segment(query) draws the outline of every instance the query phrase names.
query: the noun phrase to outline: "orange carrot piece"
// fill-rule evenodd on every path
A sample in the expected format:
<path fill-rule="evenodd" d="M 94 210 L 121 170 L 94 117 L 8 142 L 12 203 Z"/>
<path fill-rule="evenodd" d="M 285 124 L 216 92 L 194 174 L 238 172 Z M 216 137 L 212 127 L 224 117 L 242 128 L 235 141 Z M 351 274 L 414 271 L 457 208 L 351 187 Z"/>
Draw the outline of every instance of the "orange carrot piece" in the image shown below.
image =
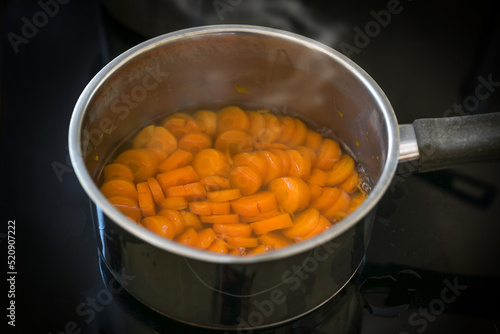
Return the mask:
<path fill-rule="evenodd" d="M 298 146 L 294 148 L 301 154 L 309 159 L 311 163 L 312 168 L 313 167 L 316 165 L 317 159 L 317 155 L 315 151 L 311 148 L 306 146 Z"/>
<path fill-rule="evenodd" d="M 311 169 L 311 162 L 308 156 L 302 155 L 299 151 L 295 150 L 288 150 L 286 151 L 290 158 L 290 169 L 288 175 L 293 177 L 297 177 L 305 179 L 309 176 Z"/>
<path fill-rule="evenodd" d="M 332 186 L 337 185 L 343 182 L 353 172 L 355 165 L 354 160 L 350 156 L 346 154 L 342 154 L 339 160 L 335 164 L 331 170 L 328 174 L 327 185 Z"/>
<path fill-rule="evenodd" d="M 351 202 L 349 207 L 346 212 L 348 213 L 352 213 L 358 206 L 362 204 L 366 197 L 366 194 L 363 192 L 357 192 L 353 194 L 351 198 Z"/>
<path fill-rule="evenodd" d="M 280 176 L 282 177 L 284 176 L 288 176 L 288 175 L 290 168 L 290 157 L 286 151 L 287 150 L 275 149 L 270 149 L 269 151 L 274 154 L 278 156 L 281 160 L 281 164 L 282 168 Z"/>
<path fill-rule="evenodd" d="M 142 219 L 142 225 L 148 229 L 164 237 L 169 239 L 173 239 L 175 235 L 175 225 L 167 218 L 163 216 L 150 216 Z"/>
<path fill-rule="evenodd" d="M 225 201 L 227 202 L 208 202 L 210 203 L 211 213 L 213 215 L 225 215 L 230 214 L 231 210 L 231 206 L 229 201 Z"/>
<path fill-rule="evenodd" d="M 231 201 L 231 206 L 234 212 L 240 215 L 249 216 L 254 216 L 277 209 L 277 202 L 276 197 L 274 193 L 270 191 L 264 191 L 251 195 L 242 197 L 238 199 Z"/>
<path fill-rule="evenodd" d="M 200 151 L 195 155 L 192 161 L 192 165 L 195 170 L 201 179 L 209 176 L 223 176 L 227 175 L 228 171 L 228 161 L 224 153 L 220 151 L 215 149 L 208 148 Z"/>
<path fill-rule="evenodd" d="M 216 238 L 216 234 L 212 228 L 204 228 L 206 229 L 199 230 L 198 233 L 198 238 L 197 242 L 195 246 L 199 248 L 204 249 L 208 248 Z"/>
<path fill-rule="evenodd" d="M 314 201 L 315 200 L 321 196 L 323 192 L 323 187 L 320 186 L 316 184 L 308 182 L 308 185 L 310 189 L 311 194 L 310 201 Z"/>
<path fill-rule="evenodd" d="M 193 228 L 191 227 L 187 227 L 181 234 L 175 238 L 175 242 L 176 241 L 185 245 L 194 247 L 197 243 L 198 239 L 198 235 L 197 231 Z"/>
<path fill-rule="evenodd" d="M 331 206 L 321 212 L 323 215 L 330 220 L 334 221 L 338 221 L 346 216 L 346 211 L 349 207 L 351 200 L 351 196 L 344 190 L 340 189 L 340 195 L 335 202 Z"/>
<path fill-rule="evenodd" d="M 341 189 L 337 187 L 324 187 L 321 196 L 310 202 L 310 207 L 316 208 L 317 209 L 321 211 L 325 210 L 334 204 L 337 200 L 341 193 Z"/>
<path fill-rule="evenodd" d="M 233 237 L 229 236 L 225 238 L 225 241 L 232 247 L 236 247 L 234 248 L 240 247 L 251 248 L 256 247 L 260 244 L 259 243 L 258 239 L 254 237 Z"/>
<path fill-rule="evenodd" d="M 328 138 L 325 138 L 322 143 L 318 156 L 317 162 L 315 167 L 325 170 L 330 170 L 340 157 L 341 151 L 338 142 Z"/>
<path fill-rule="evenodd" d="M 305 146 L 306 146 L 312 149 L 316 152 L 319 152 L 320 149 L 322 144 L 323 138 L 318 132 L 309 129 L 306 136 Z"/>
<path fill-rule="evenodd" d="M 259 221 L 273 217 L 283 213 L 278 210 L 273 210 L 271 211 L 270 211 L 251 216 L 246 216 L 240 215 L 239 218 L 240 222 L 245 223 L 251 223 Z"/>
<path fill-rule="evenodd" d="M 142 213 L 144 217 L 156 215 L 156 209 L 154 200 L 147 182 L 141 182 L 136 184 L 138 196 L 138 203 Z"/>
<path fill-rule="evenodd" d="M 196 230 L 201 230 L 203 227 L 200 220 L 198 216 L 188 211 L 184 210 L 179 210 L 180 214 L 182 215 L 184 219 L 186 224 L 186 228 L 191 227 L 195 229 Z"/>
<path fill-rule="evenodd" d="M 253 147 L 253 143 L 252 139 L 248 133 L 240 130 L 228 130 L 223 132 L 218 135 L 215 141 L 214 148 L 224 152 L 228 151 L 231 157 L 239 153 L 250 151 Z"/>
<path fill-rule="evenodd" d="M 344 190 L 351 194 L 357 189 L 360 184 L 360 179 L 359 174 L 355 171 L 353 171 L 340 185 L 339 187 Z"/>
<path fill-rule="evenodd" d="M 158 204 L 161 210 L 162 209 L 166 209 L 183 210 L 187 208 L 188 206 L 188 202 L 186 198 L 178 196 L 179 197 L 173 197 L 163 198 Z"/>
<path fill-rule="evenodd" d="M 319 221 L 316 227 L 302 238 L 307 239 L 315 236 L 329 229 L 332 225 L 330 221 L 326 218 L 324 216 L 320 215 Z"/>
<path fill-rule="evenodd" d="M 169 187 L 166 192 L 167 197 L 184 197 L 187 201 L 201 200 L 205 199 L 207 195 L 205 188 L 200 182 L 194 182 L 183 185 Z"/>
<path fill-rule="evenodd" d="M 261 188 L 262 182 L 262 177 L 260 172 L 249 166 L 237 166 L 230 171 L 229 178 L 231 187 L 239 189 L 242 195 L 250 195 L 256 192 Z"/>
<path fill-rule="evenodd" d="M 228 254 L 229 250 L 229 248 L 227 244 L 222 240 L 218 238 L 216 238 L 207 249 L 207 250 L 212 252 L 224 254 Z"/>
<path fill-rule="evenodd" d="M 212 214 L 211 209 L 210 202 L 206 201 L 192 201 L 188 204 L 190 212 L 197 215 L 210 215 Z"/>
<path fill-rule="evenodd" d="M 278 138 L 278 142 L 288 144 L 294 135 L 295 128 L 296 124 L 293 117 L 286 116 L 281 119 L 283 126 L 280 137 Z"/>
<path fill-rule="evenodd" d="M 310 200 L 310 189 L 306 182 L 299 178 L 295 177 L 282 177 L 272 181 L 269 185 L 269 189 L 276 195 L 277 201 L 280 207 L 286 212 L 292 213 L 297 211 L 301 211 L 306 208 Z"/>
<path fill-rule="evenodd" d="M 216 133 L 217 127 L 217 115 L 214 111 L 206 110 L 197 110 L 193 115 L 193 117 L 198 123 L 200 125 L 201 131 L 205 133 L 211 137 L 214 137 Z"/>
<path fill-rule="evenodd" d="M 185 166 L 190 163 L 193 158 L 193 154 L 185 150 L 179 148 L 174 152 L 167 158 L 158 166 L 158 171 L 164 172 L 180 168 Z"/>
<path fill-rule="evenodd" d="M 287 246 L 293 244 L 293 241 L 288 238 L 277 232 L 268 232 L 268 233 L 260 235 L 258 238 L 261 243 L 271 249 L 275 249 Z"/>
<path fill-rule="evenodd" d="M 224 215 L 200 215 L 200 218 L 201 222 L 205 223 L 220 224 L 234 224 L 239 222 L 239 216 L 236 214 L 228 214 Z"/>
<path fill-rule="evenodd" d="M 260 131 L 257 140 L 264 143 L 272 143 L 278 140 L 281 135 L 282 130 L 283 126 L 281 119 L 275 115 L 271 113 L 263 114 L 265 125 Z"/>
<path fill-rule="evenodd" d="M 153 131 L 151 138 L 146 142 L 145 147 L 150 149 L 162 151 L 168 155 L 174 152 L 177 148 L 177 139 L 165 128 L 160 126 L 156 126 Z"/>
<path fill-rule="evenodd" d="M 178 146 L 182 149 L 191 153 L 194 154 L 204 149 L 211 147 L 212 143 L 212 138 L 208 135 L 204 133 L 201 132 L 197 133 L 189 133 L 183 136 L 179 141 Z"/>
<path fill-rule="evenodd" d="M 292 137 L 288 143 L 291 147 L 296 147 L 301 145 L 305 142 L 308 130 L 306 125 L 300 119 L 296 118 L 294 118 L 295 128 Z"/>
<path fill-rule="evenodd" d="M 270 250 L 269 249 L 267 246 L 261 244 L 261 245 L 258 246 L 249 250 L 247 253 L 247 255 L 251 255 L 250 256 L 264 253 Z"/>
<path fill-rule="evenodd" d="M 203 185 L 204 185 L 208 192 L 209 191 L 216 191 L 230 188 L 230 183 L 228 178 L 222 176 L 212 175 L 213 176 L 209 176 L 202 178 L 199 182 Z"/>
<path fill-rule="evenodd" d="M 229 106 L 221 109 L 217 112 L 217 132 L 220 133 L 224 132 L 228 130 L 235 130 L 248 131 L 250 127 L 250 121 L 246 113 L 240 108 L 236 106 Z"/>
<path fill-rule="evenodd" d="M 234 223 L 229 224 L 214 224 L 213 227 L 214 231 L 224 236 L 243 237 L 249 237 L 251 236 L 253 231 L 250 225 L 249 224 L 241 223 Z"/>
<path fill-rule="evenodd" d="M 100 189 L 101 191 L 107 198 L 118 195 L 130 197 L 137 201 L 138 196 L 136 188 L 134 183 L 130 181 L 122 179 L 113 179 L 103 184 Z"/>
<path fill-rule="evenodd" d="M 158 214 L 159 216 L 163 216 L 165 217 L 175 225 L 175 236 L 177 236 L 181 234 L 184 230 L 186 225 L 186 223 L 183 216 L 182 215 L 178 210 L 166 209 L 162 209 Z"/>
<path fill-rule="evenodd" d="M 263 176 L 262 177 L 263 179 L 262 184 L 265 185 L 269 184 L 273 180 L 281 176 L 283 167 L 282 166 L 282 162 L 281 157 L 269 151 L 257 151 L 256 154 L 265 164 L 266 166 L 262 171 Z"/>
<path fill-rule="evenodd" d="M 124 196 L 118 195 L 108 197 L 108 201 L 115 207 L 123 213 L 128 216 L 133 220 L 137 222 L 141 220 L 142 216 L 140 208 L 139 208 L 136 200 L 132 198 Z"/>
<path fill-rule="evenodd" d="M 184 136 L 189 133 L 201 132 L 200 125 L 194 119 L 194 118 L 187 114 L 183 113 L 174 113 L 166 118 L 161 125 L 168 130 L 178 139 L 182 138 Z"/>
<path fill-rule="evenodd" d="M 293 221 L 293 226 L 283 230 L 282 233 L 287 237 L 293 240 L 297 241 L 302 240 L 304 236 L 310 233 L 315 229 L 319 222 L 320 212 L 314 208 L 310 208 L 297 215 Z"/>
<path fill-rule="evenodd" d="M 250 225 L 255 233 L 259 235 L 267 233 L 271 231 L 292 227 L 293 223 L 289 213 L 284 213 L 271 218 L 252 223 Z"/>
<path fill-rule="evenodd" d="M 310 184 L 311 183 L 315 184 L 321 187 L 324 187 L 328 178 L 328 173 L 316 167 L 312 169 L 310 174 L 307 180 Z"/>
<path fill-rule="evenodd" d="M 264 119 L 264 117 L 262 113 L 255 111 L 248 111 L 247 114 L 249 118 L 250 125 L 249 132 L 252 137 L 256 139 L 258 139 L 260 134 L 266 123 Z"/>
<path fill-rule="evenodd" d="M 220 202 L 231 201 L 233 200 L 241 197 L 241 193 L 239 189 L 225 189 L 223 190 L 207 192 L 206 195 L 209 201 L 214 202 Z"/>
<path fill-rule="evenodd" d="M 117 163 L 113 163 L 104 167 L 103 171 L 104 175 L 104 182 L 105 182 L 112 179 L 122 179 L 127 180 L 133 182 L 134 180 L 134 175 L 131 169 L 125 165 Z"/>
<path fill-rule="evenodd" d="M 160 184 L 159 183 L 156 179 L 152 177 L 147 179 L 147 183 L 149 187 L 154 200 L 157 204 L 160 204 L 165 198 L 165 196 L 162 189 Z"/>
<path fill-rule="evenodd" d="M 129 169 L 131 169 L 134 175 L 134 182 L 141 182 L 145 181 L 149 178 L 155 176 L 159 162 L 157 157 L 153 151 L 146 149 L 129 149 L 120 154 L 115 160 L 115 163 L 125 164 Z"/>
<path fill-rule="evenodd" d="M 150 125 L 141 129 L 134 138 L 132 145 L 133 148 L 144 148 L 151 137 L 153 136 L 154 130 L 156 126 L 154 125 Z"/>
<path fill-rule="evenodd" d="M 188 165 L 183 167 L 158 174 L 156 177 L 166 195 L 167 189 L 173 186 L 183 185 L 189 183 L 194 182 L 199 180 L 199 177 L 191 165 Z"/>
<path fill-rule="evenodd" d="M 266 171 L 267 165 L 266 161 L 261 158 L 256 152 L 243 152 L 245 153 L 240 153 L 232 157 L 232 167 L 234 168 L 240 166 L 249 166 L 253 168 L 257 171 L 262 175 L 264 175 L 268 172 Z"/>

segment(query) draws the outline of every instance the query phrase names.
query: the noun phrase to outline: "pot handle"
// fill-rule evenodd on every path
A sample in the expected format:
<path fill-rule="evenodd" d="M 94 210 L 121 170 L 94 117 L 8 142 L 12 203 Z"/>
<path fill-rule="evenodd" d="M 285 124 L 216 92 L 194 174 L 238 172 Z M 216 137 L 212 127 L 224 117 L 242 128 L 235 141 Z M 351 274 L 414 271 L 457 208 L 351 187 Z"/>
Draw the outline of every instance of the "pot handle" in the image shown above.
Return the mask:
<path fill-rule="evenodd" d="M 476 115 L 442 118 L 417 119 L 411 124 L 404 124 L 399 126 L 400 132 L 400 162 L 418 160 L 418 172 L 424 172 L 449 168 L 463 163 L 482 162 L 500 160 L 500 113 L 489 113 Z"/>

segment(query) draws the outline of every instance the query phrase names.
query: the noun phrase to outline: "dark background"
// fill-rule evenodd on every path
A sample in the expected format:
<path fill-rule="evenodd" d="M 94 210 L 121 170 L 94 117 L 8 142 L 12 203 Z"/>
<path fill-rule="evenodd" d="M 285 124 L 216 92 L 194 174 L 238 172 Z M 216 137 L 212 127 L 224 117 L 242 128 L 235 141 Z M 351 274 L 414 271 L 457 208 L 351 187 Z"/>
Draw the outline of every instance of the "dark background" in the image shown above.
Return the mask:
<path fill-rule="evenodd" d="M 117 333 L 114 322 L 143 321 L 143 332 L 193 333 L 202 331 L 150 314 L 125 293 L 101 306 L 92 321 L 76 313 L 78 306 L 98 296 L 106 287 L 101 273 L 88 200 L 71 169 L 67 147 L 67 132 L 72 109 L 80 93 L 96 72 L 115 56 L 149 37 L 130 29 L 116 19 L 116 14 L 95 0 L 45 1 L 58 4 L 57 12 L 33 31 L 23 27 L 43 10 L 41 2 L 19 0 L 2 3 L 0 109 L 1 220 L 0 225 L 2 326 L 10 333 L 58 333 L 62 332 Z M 500 196 L 500 164 L 496 162 L 456 167 L 450 170 L 403 176 L 397 179 L 380 203 L 364 270 L 355 283 L 360 302 L 359 315 L 350 327 L 350 333 L 500 333 L 500 260 Z M 388 23 L 361 44 L 358 31 L 375 21 L 374 14 L 387 9 L 390 1 L 234 1 L 224 1 L 232 7 L 219 17 L 214 1 L 203 1 L 189 9 L 162 13 L 168 25 L 162 32 L 204 24 L 243 23 L 264 25 L 291 31 L 319 40 L 343 52 L 362 67 L 377 81 L 392 103 L 400 124 L 426 117 L 458 116 L 455 106 L 471 101 L 482 78 L 500 82 L 500 8 L 496 1 L 402 1 Z M 15 219 L 16 233 L 16 328 L 7 326 L 7 222 Z M 421 313 L 439 301 L 447 281 L 462 286 L 457 298 L 438 315 L 425 318 Z M 498 86 L 490 96 L 462 113 L 488 113 L 500 110 Z M 268 330 L 283 333 L 332 333 L 331 328 L 319 322 L 306 328 L 296 325 Z"/>

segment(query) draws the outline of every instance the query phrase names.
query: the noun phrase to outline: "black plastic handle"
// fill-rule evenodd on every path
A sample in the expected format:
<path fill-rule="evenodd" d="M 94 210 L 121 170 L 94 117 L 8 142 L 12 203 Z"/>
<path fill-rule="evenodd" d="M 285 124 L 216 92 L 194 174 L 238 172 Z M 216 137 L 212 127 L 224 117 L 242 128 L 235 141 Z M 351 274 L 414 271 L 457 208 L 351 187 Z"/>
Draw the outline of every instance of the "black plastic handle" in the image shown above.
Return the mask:
<path fill-rule="evenodd" d="M 413 124 L 417 141 L 420 156 L 419 167 L 420 172 L 444 169 L 465 163 L 493 161 L 500 160 L 500 113 L 491 113 L 478 115 L 456 117 L 423 119 L 415 120 Z"/>

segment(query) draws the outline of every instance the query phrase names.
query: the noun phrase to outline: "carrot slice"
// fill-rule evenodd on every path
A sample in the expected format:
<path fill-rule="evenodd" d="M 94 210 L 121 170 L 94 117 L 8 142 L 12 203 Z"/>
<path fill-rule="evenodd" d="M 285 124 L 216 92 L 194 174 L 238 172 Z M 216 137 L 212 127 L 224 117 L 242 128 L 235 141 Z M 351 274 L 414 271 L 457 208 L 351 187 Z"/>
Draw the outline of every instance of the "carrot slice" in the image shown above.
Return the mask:
<path fill-rule="evenodd" d="M 260 244 L 259 243 L 258 239 L 254 237 L 233 237 L 229 236 L 225 238 L 225 241 L 232 247 L 236 247 L 234 248 L 240 247 L 251 248 L 256 247 Z"/>
<path fill-rule="evenodd" d="M 165 217 L 175 225 L 175 236 L 177 236 L 181 234 L 185 228 L 186 224 L 186 223 L 182 215 L 178 210 L 166 209 L 162 209 L 158 214 L 159 216 L 163 216 Z"/>
<path fill-rule="evenodd" d="M 249 166 L 253 168 L 257 171 L 262 175 L 264 175 L 268 172 L 266 171 L 267 165 L 266 161 L 259 156 L 256 152 L 243 152 L 245 153 L 240 153 L 232 157 L 232 163 L 233 167 L 244 166 Z"/>
<path fill-rule="evenodd" d="M 113 163 L 104 167 L 103 171 L 104 175 L 104 182 L 105 182 L 112 179 L 122 179 L 127 180 L 133 182 L 134 180 L 134 175 L 131 169 L 125 165 L 117 163 Z"/>
<path fill-rule="evenodd" d="M 311 148 L 306 146 L 299 146 L 295 147 L 295 149 L 300 152 L 303 156 L 308 157 L 311 163 L 311 166 L 315 166 L 317 161 L 317 155 L 315 151 Z"/>
<path fill-rule="evenodd" d="M 217 115 L 214 111 L 206 110 L 198 110 L 193 114 L 193 118 L 199 123 L 201 130 L 201 131 L 205 133 L 211 137 L 214 137 L 216 133 L 217 127 Z"/>
<path fill-rule="evenodd" d="M 294 118 L 295 127 L 294 130 L 293 135 L 288 143 L 291 147 L 294 147 L 302 145 L 305 142 L 308 130 L 306 125 L 300 119 L 296 118 Z"/>
<path fill-rule="evenodd" d="M 337 185 L 343 182 L 353 172 L 355 165 L 354 161 L 349 155 L 343 154 L 342 155 L 339 160 L 335 164 L 332 169 L 328 174 L 327 185 L 332 186 Z"/>
<path fill-rule="evenodd" d="M 209 251 L 217 253 L 226 254 L 229 252 L 229 248 L 227 244 L 222 240 L 218 238 L 216 238 L 207 249 Z"/>
<path fill-rule="evenodd" d="M 129 169 L 131 169 L 134 175 L 134 182 L 142 182 L 155 175 L 159 164 L 157 156 L 151 150 L 145 149 L 129 149 L 120 154 L 115 160 L 115 163 L 125 164 Z"/>
<path fill-rule="evenodd" d="M 246 113 L 240 108 L 236 106 L 229 106 L 219 110 L 217 113 L 217 130 L 219 134 L 228 130 L 234 130 L 248 131 L 250 127 L 250 121 Z"/>
<path fill-rule="evenodd" d="M 273 217 L 278 215 L 282 213 L 281 211 L 277 210 L 273 210 L 271 211 L 270 211 L 251 216 L 246 216 L 240 215 L 239 218 L 240 222 L 245 223 L 250 223 L 259 221 Z"/>
<path fill-rule="evenodd" d="M 142 216 L 140 208 L 139 208 L 136 200 L 132 198 L 124 196 L 118 195 L 108 197 L 108 201 L 119 210 L 126 215 L 132 218 L 132 220 L 137 222 L 141 220 Z"/>
<path fill-rule="evenodd" d="M 199 177 L 191 165 L 188 165 L 183 167 L 158 174 L 156 177 L 157 180 L 160 184 L 166 195 L 167 189 L 173 186 L 181 185 L 197 181 L 199 180 Z"/>
<path fill-rule="evenodd" d="M 281 119 L 275 115 L 271 113 L 263 114 L 265 125 L 261 130 L 257 139 L 261 142 L 267 143 L 271 143 L 276 141 L 280 137 L 283 126 Z"/>
<path fill-rule="evenodd" d="M 167 153 L 168 155 L 174 152 L 177 148 L 177 139 L 165 128 L 160 126 L 156 126 L 153 131 L 151 138 L 145 143 L 145 147 L 151 149 L 162 151 Z"/>
<path fill-rule="evenodd" d="M 161 186 L 158 181 L 154 178 L 147 178 L 147 183 L 149 187 L 153 197 L 156 203 L 159 204 L 165 199 L 165 196 L 161 187 Z"/>
<path fill-rule="evenodd" d="M 155 127 L 157 126 L 153 125 L 150 125 L 145 127 L 137 133 L 134 138 L 132 145 L 133 148 L 144 148 L 146 144 L 153 135 Z"/>
<path fill-rule="evenodd" d="M 310 200 L 310 190 L 308 185 L 302 179 L 295 177 L 282 177 L 272 181 L 269 185 L 269 190 L 273 191 L 276 196 L 278 203 L 284 211 L 291 213 L 298 211 L 302 211 L 308 204 Z"/>
<path fill-rule="evenodd" d="M 262 245 L 256 246 L 258 247 L 253 248 L 247 252 L 247 255 L 255 255 L 264 253 L 270 250 L 269 249 L 267 246 L 260 244 Z"/>
<path fill-rule="evenodd" d="M 280 137 L 278 138 L 278 142 L 288 144 L 294 135 L 295 128 L 296 124 L 293 118 L 288 116 L 286 116 L 282 118 L 282 122 L 283 126 Z"/>
<path fill-rule="evenodd" d="M 161 172 L 164 172 L 176 169 L 185 166 L 190 163 L 193 158 L 193 154 L 185 150 L 179 148 L 174 152 L 159 165 L 157 169 Z"/>
<path fill-rule="evenodd" d="M 215 149 L 208 148 L 200 151 L 195 155 L 193 160 L 192 165 L 195 170 L 201 179 L 209 176 L 219 175 L 217 176 L 223 176 L 227 175 L 228 171 L 228 161 L 224 153 L 220 151 Z"/>
<path fill-rule="evenodd" d="M 277 202 L 276 197 L 274 193 L 270 191 L 266 191 L 247 196 L 244 196 L 238 199 L 231 201 L 231 206 L 234 212 L 240 215 L 249 216 L 256 216 L 262 213 L 268 212 L 277 209 Z"/>
<path fill-rule="evenodd" d="M 321 196 L 310 202 L 310 206 L 317 209 L 321 211 L 325 210 L 334 204 L 340 195 L 341 191 L 338 187 L 324 187 Z"/>
<path fill-rule="evenodd" d="M 275 249 L 287 246 L 293 244 L 293 241 L 279 233 L 275 232 L 268 232 L 268 233 L 260 235 L 258 238 L 261 243 L 269 248 L 274 249 Z"/>
<path fill-rule="evenodd" d="M 299 151 L 295 150 L 288 150 L 286 151 L 290 158 L 290 169 L 288 175 L 293 177 L 297 177 L 305 179 L 309 176 L 311 169 L 311 162 L 309 157 L 302 155 Z"/>
<path fill-rule="evenodd" d="M 280 176 L 288 176 L 288 175 L 290 168 L 290 157 L 286 151 L 287 150 L 277 149 L 269 149 L 270 152 L 280 157 L 281 161 L 282 169 Z"/>
<path fill-rule="evenodd" d="M 293 240 L 299 241 L 306 235 L 310 233 L 315 229 L 319 222 L 320 213 L 317 209 L 313 208 L 309 208 L 298 215 L 293 221 L 293 226 L 287 228 L 282 231 L 283 235 Z"/>
<path fill-rule="evenodd" d="M 191 227 L 195 229 L 196 230 L 201 230 L 203 227 L 200 220 L 198 216 L 188 211 L 184 210 L 179 210 L 180 214 L 182 215 L 184 219 L 186 224 L 186 228 Z"/>
<path fill-rule="evenodd" d="M 204 149 L 211 147 L 212 143 L 212 138 L 208 135 L 204 133 L 201 132 L 197 133 L 189 133 L 183 136 L 179 141 L 178 146 L 182 149 L 190 152 L 194 154 Z"/>
<path fill-rule="evenodd" d="M 173 239 L 175 234 L 175 225 L 167 218 L 163 216 L 150 216 L 142 219 L 142 225 L 155 233 L 160 235 L 169 239 Z"/>
<path fill-rule="evenodd" d="M 351 202 L 349 208 L 345 211 L 348 213 L 352 213 L 358 206 L 362 204 L 366 197 L 366 194 L 362 192 L 357 192 L 353 194 L 351 198 Z"/>
<path fill-rule="evenodd" d="M 136 185 L 137 189 L 138 197 L 138 203 L 142 213 L 144 217 L 156 215 L 156 209 L 154 200 L 147 182 L 141 182 Z"/>
<path fill-rule="evenodd" d="M 250 225 L 249 224 L 241 223 L 233 223 L 229 224 L 214 224 L 213 227 L 214 231 L 224 236 L 243 237 L 247 237 L 251 236 L 253 231 Z"/>
<path fill-rule="evenodd" d="M 103 184 L 100 189 L 103 194 L 108 198 L 117 195 L 119 195 L 133 198 L 136 201 L 138 197 L 137 190 L 134 183 L 130 181 L 122 179 L 112 179 Z"/>
<path fill-rule="evenodd" d="M 201 132 L 200 125 L 194 119 L 194 118 L 187 114 L 181 113 L 174 113 L 166 118 L 161 125 L 168 130 L 178 139 L 182 138 L 184 136 L 189 133 Z"/>
<path fill-rule="evenodd" d="M 207 192 L 206 194 L 209 201 L 216 202 L 220 202 L 231 201 L 233 200 L 241 197 L 241 193 L 239 189 L 225 189 L 223 190 Z"/>
<path fill-rule="evenodd" d="M 187 198 L 185 199 L 189 201 L 200 200 L 205 199 L 207 195 L 205 188 L 200 182 L 187 183 L 189 184 L 168 187 L 166 193 L 167 197 L 182 197 Z"/>
<path fill-rule="evenodd" d="M 314 167 L 311 171 L 311 172 L 307 180 L 310 184 L 311 183 L 315 184 L 321 187 L 324 187 L 328 178 L 328 173 L 316 167 Z"/>
<path fill-rule="evenodd" d="M 267 233 L 271 231 L 292 227 L 293 223 L 289 213 L 284 213 L 271 218 L 252 223 L 250 225 L 255 233 L 259 235 Z"/>
<path fill-rule="evenodd" d="M 320 215 L 319 221 L 316 227 L 312 229 L 312 231 L 307 234 L 303 237 L 303 239 L 307 239 L 315 236 L 329 229 L 332 225 L 330 221 L 326 218 L 324 216 Z"/>
<path fill-rule="evenodd" d="M 236 214 L 227 214 L 223 215 L 200 215 L 200 218 L 201 222 L 205 223 L 220 224 L 234 224 L 239 222 L 239 216 Z"/>
<path fill-rule="evenodd" d="M 265 122 L 263 114 L 259 112 L 255 111 L 248 111 L 247 114 L 249 118 L 250 125 L 249 132 L 252 137 L 258 139 L 262 130 L 265 126 L 266 122 Z"/>
<path fill-rule="evenodd" d="M 360 184 L 360 179 L 359 174 L 355 171 L 354 171 L 340 184 L 340 188 L 346 191 L 351 194 L 357 189 Z"/>
<path fill-rule="evenodd" d="M 281 176 L 282 170 L 282 164 L 281 157 L 269 151 L 257 151 L 256 154 L 267 166 L 262 170 L 263 175 L 262 176 L 263 179 L 262 184 L 265 185 L 269 184 L 273 180 Z"/>
<path fill-rule="evenodd" d="M 158 204 L 161 210 L 162 209 L 167 209 L 182 210 L 187 208 L 188 206 L 188 202 L 186 198 L 184 197 L 179 196 L 177 197 L 173 197 L 163 198 Z"/>
<path fill-rule="evenodd" d="M 207 228 L 198 231 L 198 238 L 197 242 L 195 246 L 199 248 L 204 249 L 208 248 L 216 238 L 216 234 L 212 228 Z"/>
<path fill-rule="evenodd" d="M 198 234 L 197 232 L 194 228 L 190 227 L 184 230 L 180 235 L 175 238 L 175 242 L 176 241 L 185 245 L 190 246 L 196 246 L 198 239 Z"/>
<path fill-rule="evenodd" d="M 340 158 L 341 151 L 338 142 L 328 138 L 325 138 L 322 143 L 318 156 L 317 162 L 315 167 L 325 170 L 330 170 L 338 159 Z"/>
<path fill-rule="evenodd" d="M 310 201 L 313 201 L 321 196 L 323 192 L 323 187 L 320 186 L 316 184 L 308 182 L 311 194 Z"/>
<path fill-rule="evenodd" d="M 338 221 L 346 216 L 346 211 L 349 207 L 351 200 L 351 196 L 344 190 L 340 189 L 340 195 L 334 203 L 329 207 L 322 212 L 323 215 L 330 220 L 334 221 Z"/>
<path fill-rule="evenodd" d="M 228 130 L 223 132 L 218 135 L 215 141 L 214 147 L 219 150 L 224 152 L 228 151 L 231 156 L 233 156 L 239 153 L 248 151 L 253 148 L 253 142 L 251 136 L 247 133 L 243 131 L 239 130 Z"/>
<path fill-rule="evenodd" d="M 213 176 L 209 176 L 202 178 L 199 182 L 209 191 L 216 191 L 230 188 L 230 184 L 229 180 L 225 177 L 214 175 Z"/>
<path fill-rule="evenodd" d="M 197 215 L 211 215 L 212 213 L 211 211 L 210 202 L 206 201 L 193 201 L 188 204 L 190 212 Z"/>
<path fill-rule="evenodd" d="M 253 168 L 249 166 L 237 166 L 230 171 L 229 178 L 231 187 L 239 189 L 242 195 L 250 195 L 256 192 L 260 189 L 262 184 L 262 180 L 261 173 L 257 171 Z"/>
<path fill-rule="evenodd" d="M 322 144 L 323 138 L 318 132 L 312 130 L 308 130 L 306 137 L 305 146 L 306 146 L 312 149 L 317 153 L 320 149 Z"/>
<path fill-rule="evenodd" d="M 230 214 L 231 210 L 231 206 L 229 201 L 225 201 L 227 202 L 210 202 L 211 214 L 216 215 L 225 215 Z"/>

